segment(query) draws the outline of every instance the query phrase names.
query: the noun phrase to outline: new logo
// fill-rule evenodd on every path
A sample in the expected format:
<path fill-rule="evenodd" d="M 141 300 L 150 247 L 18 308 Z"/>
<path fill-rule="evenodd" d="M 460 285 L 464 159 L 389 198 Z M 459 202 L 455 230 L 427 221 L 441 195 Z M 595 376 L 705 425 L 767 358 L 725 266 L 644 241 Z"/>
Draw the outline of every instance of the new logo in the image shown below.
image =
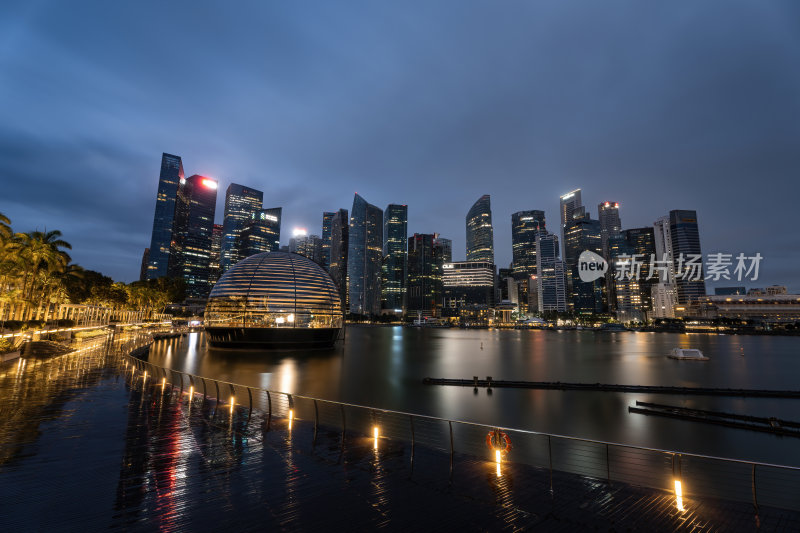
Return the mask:
<path fill-rule="evenodd" d="M 587 250 L 582 252 L 578 259 L 578 267 L 580 279 L 585 282 L 591 282 L 603 276 L 608 271 L 608 263 L 603 257 L 593 252 Z"/>

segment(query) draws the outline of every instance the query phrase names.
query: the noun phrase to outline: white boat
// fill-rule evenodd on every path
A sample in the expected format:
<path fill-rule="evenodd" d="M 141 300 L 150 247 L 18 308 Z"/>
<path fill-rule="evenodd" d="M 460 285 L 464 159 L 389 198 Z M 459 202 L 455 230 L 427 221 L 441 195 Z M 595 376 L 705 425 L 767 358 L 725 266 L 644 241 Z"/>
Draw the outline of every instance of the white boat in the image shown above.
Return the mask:
<path fill-rule="evenodd" d="M 710 359 L 704 355 L 699 349 L 693 349 L 673 348 L 671 352 L 668 357 L 673 359 L 684 360 L 706 361 Z"/>

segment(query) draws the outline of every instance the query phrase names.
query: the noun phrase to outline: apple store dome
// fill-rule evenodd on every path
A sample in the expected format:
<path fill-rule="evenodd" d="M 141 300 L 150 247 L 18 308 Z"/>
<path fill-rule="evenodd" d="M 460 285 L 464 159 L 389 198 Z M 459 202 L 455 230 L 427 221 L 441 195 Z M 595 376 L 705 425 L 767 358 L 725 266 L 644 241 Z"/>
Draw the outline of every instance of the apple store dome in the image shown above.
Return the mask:
<path fill-rule="evenodd" d="M 343 323 L 342 309 L 337 288 L 328 273 L 310 259 L 297 254 L 280 252 L 264 252 L 249 257 L 232 266 L 215 284 L 209 296 L 204 317 L 205 328 L 211 347 L 278 348 L 319 348 L 332 346 L 339 336 Z"/>

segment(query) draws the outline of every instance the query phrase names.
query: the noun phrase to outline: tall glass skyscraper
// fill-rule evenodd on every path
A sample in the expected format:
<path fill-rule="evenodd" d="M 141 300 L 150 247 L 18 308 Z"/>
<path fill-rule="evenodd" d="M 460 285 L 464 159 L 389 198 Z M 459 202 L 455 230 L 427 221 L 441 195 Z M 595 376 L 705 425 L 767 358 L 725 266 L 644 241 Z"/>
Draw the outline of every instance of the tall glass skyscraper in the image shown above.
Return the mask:
<path fill-rule="evenodd" d="M 669 222 L 672 244 L 673 262 L 675 266 L 675 271 L 677 295 L 677 301 L 679 305 L 686 305 L 693 299 L 705 296 L 706 289 L 702 267 L 702 258 L 699 259 L 700 264 L 698 280 L 692 280 L 686 273 L 686 267 L 680 263 L 682 253 L 684 261 L 688 261 L 691 255 L 702 256 L 696 210 L 671 210 L 669 216 Z"/>
<path fill-rule="evenodd" d="M 227 187 L 223 223 L 223 239 L 221 244 L 220 261 L 222 273 L 239 260 L 243 259 L 237 246 L 239 236 L 244 227 L 251 219 L 251 214 L 262 208 L 263 198 L 263 192 L 238 184 L 232 183 Z"/>
<path fill-rule="evenodd" d="M 653 280 L 649 280 L 651 255 L 656 253 L 653 227 L 625 229 L 616 236 L 610 237 L 608 241 L 609 267 L 612 276 L 608 277 L 614 285 L 614 292 L 609 291 L 609 299 L 614 298 L 613 307 L 617 313 L 617 318 L 622 321 L 636 320 L 643 321 L 652 308 L 652 300 L 651 296 Z M 631 276 L 621 277 L 614 279 L 613 273 L 617 271 L 619 263 L 628 264 L 621 271 L 630 272 Z M 637 269 L 639 273 L 638 278 L 634 275 Z M 635 256 L 636 263 L 632 262 Z"/>
<path fill-rule="evenodd" d="M 437 236 L 435 244 L 437 245 L 440 250 L 441 256 L 443 262 L 452 262 L 452 240 L 450 239 Z"/>
<path fill-rule="evenodd" d="M 264 252 L 278 251 L 280 246 L 282 207 L 266 209 L 258 209 L 250 213 L 237 238 L 235 245 L 232 249 L 236 251 L 236 255 L 231 257 L 231 265 L 236 263 L 252 255 Z"/>
<path fill-rule="evenodd" d="M 621 230 L 621 222 L 619 214 L 619 203 L 606 201 L 598 205 L 598 215 L 601 228 L 601 237 L 603 256 L 607 259 L 609 258 L 608 251 L 608 241 L 610 237 L 614 237 L 619 235 Z"/>
<path fill-rule="evenodd" d="M 488 262 L 494 264 L 492 215 L 491 212 L 490 195 L 484 195 L 476 201 L 470 209 L 466 217 L 466 249 L 467 261 L 479 261 Z"/>
<path fill-rule="evenodd" d="M 562 257 L 566 260 L 566 228 L 569 223 L 572 220 L 576 210 L 582 209 L 581 196 L 581 189 L 577 189 L 565 194 L 560 197 L 560 211 L 561 239 L 563 248 L 562 253 Z"/>
<path fill-rule="evenodd" d="M 341 209 L 334 213 L 331 219 L 331 236 L 330 255 L 329 274 L 338 288 L 343 310 L 346 311 L 349 309 L 347 274 L 349 239 L 349 222 L 348 211 L 345 209 Z"/>
<path fill-rule="evenodd" d="M 172 240 L 172 233 L 175 210 L 179 186 L 184 179 L 184 174 L 181 157 L 163 152 L 151 239 L 148 257 L 148 263 L 146 275 L 147 279 L 155 279 L 168 275 L 170 249 Z"/>
<path fill-rule="evenodd" d="M 212 287 L 219 278 L 221 274 L 220 263 L 221 244 L 222 240 L 223 228 L 222 224 L 214 224 L 213 226 L 211 246 L 210 267 L 210 273 L 209 280 Z"/>
<path fill-rule="evenodd" d="M 382 308 L 389 310 L 405 310 L 405 304 L 407 273 L 407 226 L 408 210 L 406 205 L 389 204 L 384 212 L 383 255 L 382 286 Z"/>
<path fill-rule="evenodd" d="M 325 270 L 329 270 L 331 257 L 331 241 L 332 221 L 336 213 L 332 212 L 324 212 L 323 215 L 322 226 L 321 259 L 320 264 Z"/>
<path fill-rule="evenodd" d="M 543 210 L 529 210 L 514 213 L 511 218 L 512 222 L 512 243 L 513 263 L 512 270 L 515 280 L 525 279 L 537 274 L 536 249 L 536 238 L 538 234 L 546 230 L 545 215 Z"/>
<path fill-rule="evenodd" d="M 348 273 L 349 311 L 354 314 L 369 315 L 380 315 L 381 303 L 381 291 L 380 287 L 383 251 L 383 211 L 368 202 L 359 195 L 355 194 L 350 222 L 348 258 Z"/>
<path fill-rule="evenodd" d="M 173 236 L 169 259 L 169 276 L 183 278 L 187 285 L 186 293 L 188 298 L 202 299 L 207 298 L 210 288 L 211 273 L 210 268 L 213 229 L 218 181 L 199 175 L 194 175 L 185 179 L 179 188 L 173 224 Z"/>
<path fill-rule="evenodd" d="M 583 251 L 589 251 L 602 255 L 602 248 L 600 222 L 592 219 L 587 213 L 583 218 L 573 218 L 566 228 L 566 267 L 571 274 L 568 278 L 567 290 L 571 294 L 572 310 L 577 314 L 585 314 L 600 313 L 604 311 L 604 295 L 605 279 L 602 277 L 591 282 L 585 282 L 580 279 L 578 268 L 578 258 Z"/>
<path fill-rule="evenodd" d="M 537 232 L 537 288 L 538 308 L 539 312 L 566 312 L 568 307 L 566 300 L 565 269 L 564 262 L 559 259 L 559 249 L 558 236 L 545 232 Z"/>
<path fill-rule="evenodd" d="M 442 263 L 439 248 L 435 245 L 436 235 L 432 234 L 416 234 L 408 238 L 408 272 L 407 309 L 409 314 L 420 314 L 426 317 L 434 317 L 439 316 L 440 301 L 442 288 Z"/>

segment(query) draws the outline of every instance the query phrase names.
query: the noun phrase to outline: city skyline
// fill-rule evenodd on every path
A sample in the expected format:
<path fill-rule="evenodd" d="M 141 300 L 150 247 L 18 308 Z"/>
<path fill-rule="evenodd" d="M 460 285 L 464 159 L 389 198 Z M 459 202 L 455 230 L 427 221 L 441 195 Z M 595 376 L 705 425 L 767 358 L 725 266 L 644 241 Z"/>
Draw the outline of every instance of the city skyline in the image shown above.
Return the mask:
<path fill-rule="evenodd" d="M 0 209 L 22 230 L 58 228 L 72 240 L 74 262 L 127 282 L 137 278 L 143 249 L 148 248 L 161 151 L 181 155 L 187 175 L 198 173 L 219 180 L 223 191 L 233 181 L 264 191 L 264 205 L 284 207 L 284 227 L 318 227 L 321 213 L 349 207 L 355 190 L 380 206 L 398 202 L 409 206 L 408 234 L 436 232 L 453 240 L 454 259 L 464 259 L 463 212 L 483 193 L 493 196 L 496 264 L 505 268 L 511 260 L 510 214 L 522 210 L 543 209 L 555 233 L 559 196 L 580 186 L 587 208 L 609 199 L 619 200 L 623 229 L 648 226 L 673 208 L 698 211 L 703 252 L 763 254 L 760 285 L 783 284 L 798 292 L 799 236 L 774 231 L 795 207 L 798 165 L 794 151 L 800 137 L 800 75 L 795 68 L 798 37 L 790 25 L 799 8 L 787 3 L 760 10 L 711 2 L 682 9 L 660 11 L 656 21 L 646 6 L 634 6 L 619 18 L 602 6 L 520 5 L 502 13 L 473 4 L 418 5 L 424 16 L 407 17 L 407 7 L 377 6 L 355 9 L 318 6 L 328 22 L 322 26 L 299 6 L 254 12 L 246 24 L 222 8 L 211 18 L 220 41 L 198 42 L 188 37 L 209 24 L 207 19 L 172 6 L 130 8 L 98 4 L 86 12 L 57 5 L 41 10 L 4 6 L 3 28 L 9 27 L 0 54 L 6 100 L 16 103 L 2 110 L 0 170 L 7 190 Z M 122 28 L 155 35 L 136 50 L 128 49 Z M 479 27 L 493 39 L 478 42 L 471 38 Z M 430 41 L 442 52 L 422 61 Z M 647 32 L 631 20 L 650 20 Z M 267 20 L 274 32 L 256 31 Z M 203 74 L 217 70 L 225 74 L 212 79 Z M 60 88 L 59 99 L 49 98 L 54 86 Z M 592 48 L 598 38 L 609 46 Z M 753 195 L 755 182 L 765 193 Z M 746 205 L 749 217 L 736 213 Z"/>

